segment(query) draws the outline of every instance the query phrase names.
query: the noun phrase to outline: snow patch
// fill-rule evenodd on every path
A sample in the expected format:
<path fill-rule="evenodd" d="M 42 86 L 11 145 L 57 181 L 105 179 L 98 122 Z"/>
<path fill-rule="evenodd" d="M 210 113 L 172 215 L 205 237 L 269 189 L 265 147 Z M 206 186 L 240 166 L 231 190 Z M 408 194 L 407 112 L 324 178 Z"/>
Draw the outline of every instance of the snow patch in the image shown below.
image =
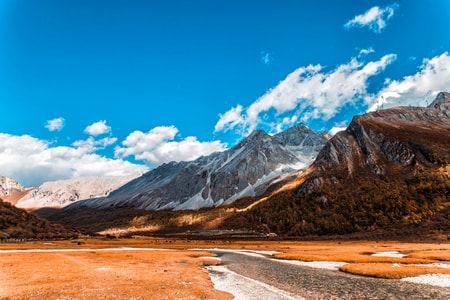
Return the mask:
<path fill-rule="evenodd" d="M 450 288 L 450 275 L 438 274 L 426 274 L 428 275 L 423 275 L 412 277 L 407 277 L 400 280 L 404 281 L 411 282 L 415 283 L 426 284 L 437 286 Z"/>
<path fill-rule="evenodd" d="M 388 251 L 384 252 L 380 252 L 374 253 L 370 256 L 381 257 L 388 257 L 397 258 L 401 258 L 405 257 L 405 254 L 400 253 L 397 251 Z"/>
<path fill-rule="evenodd" d="M 277 251 L 265 250 L 241 250 L 231 249 L 211 248 L 205 248 L 207 249 L 199 248 L 192 248 L 188 250 L 199 251 L 208 251 L 213 252 L 218 251 L 222 252 L 235 253 L 249 256 L 258 257 L 263 257 L 265 258 L 273 256 L 274 254 L 281 253 Z"/>
<path fill-rule="evenodd" d="M 216 260 L 221 261 L 221 258 L 212 256 L 201 256 L 197 258 L 200 258 L 205 259 Z"/>
<path fill-rule="evenodd" d="M 204 190 L 204 187 L 200 192 L 195 195 L 188 200 L 180 204 L 174 205 L 174 210 L 179 210 L 190 209 L 197 210 L 204 207 L 211 207 L 215 205 L 215 204 L 211 197 L 209 195 L 207 199 L 203 198 L 202 194 Z M 173 203 L 172 201 L 168 204 Z"/>
<path fill-rule="evenodd" d="M 254 300 L 265 299 L 286 299 L 288 300 L 301 299 L 305 298 L 297 297 L 285 291 L 275 287 L 248 277 L 246 277 L 229 270 L 223 266 L 209 266 L 205 268 L 214 284 L 214 288 L 220 290 L 228 292 L 234 295 L 234 299 L 239 300 L 256 299 Z"/>
<path fill-rule="evenodd" d="M 340 267 L 348 263 L 343 262 L 331 261 L 308 261 L 290 260 L 272 259 L 279 262 L 308 267 L 315 268 L 331 270 L 335 270 L 338 271 Z"/>

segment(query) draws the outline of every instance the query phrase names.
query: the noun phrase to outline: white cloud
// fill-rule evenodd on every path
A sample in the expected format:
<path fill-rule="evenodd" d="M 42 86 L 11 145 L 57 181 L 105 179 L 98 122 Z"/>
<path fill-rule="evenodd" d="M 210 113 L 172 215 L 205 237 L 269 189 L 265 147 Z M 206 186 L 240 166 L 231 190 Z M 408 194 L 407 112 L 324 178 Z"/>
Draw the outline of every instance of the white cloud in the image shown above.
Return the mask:
<path fill-rule="evenodd" d="M 396 3 L 383 7 L 375 6 L 366 11 L 364 14 L 355 16 L 353 19 L 344 24 L 344 27 L 348 29 L 354 27 L 367 27 L 371 30 L 376 33 L 380 33 L 387 26 L 387 22 L 394 16 L 395 11 L 400 6 Z"/>
<path fill-rule="evenodd" d="M 354 104 L 367 96 L 368 79 L 382 71 L 397 58 L 395 54 L 389 54 L 384 56 L 379 60 L 366 63 L 361 61 L 357 58 L 352 58 L 349 63 L 341 65 L 329 72 L 324 72 L 324 68 L 320 65 L 311 65 L 299 68 L 290 74 L 275 87 L 270 90 L 244 110 L 240 105 L 221 115 L 215 127 L 216 131 L 223 130 L 244 130 L 247 134 L 255 129 L 258 125 L 263 124 L 272 127 L 272 131 L 277 131 L 281 128 L 274 128 L 273 124 L 279 124 L 283 121 L 285 125 L 294 125 L 293 122 L 301 121 L 306 122 L 316 119 L 328 120 L 335 116 L 344 105 Z M 276 122 L 268 123 L 270 118 L 275 118 Z M 372 52 L 374 50 L 364 50 Z"/>
<path fill-rule="evenodd" d="M 216 124 L 214 130 L 216 132 L 222 131 L 226 132 L 233 129 L 233 128 L 244 121 L 242 114 L 243 108 L 241 105 L 237 105 L 237 106 L 231 109 L 224 114 L 220 114 L 219 116 L 219 120 Z"/>
<path fill-rule="evenodd" d="M 385 87 L 374 96 L 367 98 L 368 111 L 376 110 L 379 106 L 385 108 L 396 106 L 425 106 L 430 103 L 438 92 L 450 89 L 450 57 L 447 51 L 430 59 L 424 59 L 422 64 L 416 74 L 404 77 L 401 81 L 393 80 L 386 80 Z"/>
<path fill-rule="evenodd" d="M 375 50 L 371 47 L 367 49 L 360 49 L 360 51 L 358 57 L 358 58 L 362 58 L 362 57 L 375 52 Z"/>
<path fill-rule="evenodd" d="M 149 169 L 142 165 L 138 165 L 119 159 L 110 159 L 99 155 L 92 152 L 95 147 L 89 147 L 85 145 L 81 145 L 73 147 L 61 146 L 52 147 L 50 143 L 27 135 L 17 136 L 8 134 L 0 133 L 0 164 L 2 167 L 2 175 L 9 176 L 19 181 L 22 185 L 29 186 L 37 186 L 46 181 L 74 178 L 82 176 L 119 175 L 126 175 L 137 171 L 144 172 Z M 103 140 L 95 142 L 107 144 L 112 141 Z"/>
<path fill-rule="evenodd" d="M 52 132 L 55 131 L 61 131 L 64 126 L 65 122 L 65 119 L 61 117 L 59 118 L 57 118 L 50 120 L 47 121 L 45 127 L 46 128 L 50 131 Z"/>
<path fill-rule="evenodd" d="M 89 139 L 75 141 L 72 145 L 77 148 L 80 148 L 85 149 L 89 152 L 93 152 L 97 150 L 106 148 L 106 147 L 115 143 L 116 143 L 117 139 L 118 138 L 112 137 L 108 137 L 97 140 L 95 140 L 92 136 L 88 138 Z"/>
<path fill-rule="evenodd" d="M 101 121 L 96 122 L 86 127 L 84 131 L 86 133 L 95 136 L 107 133 L 111 131 L 111 127 L 107 125 L 105 120 L 101 120 Z"/>
<path fill-rule="evenodd" d="M 219 141 L 205 142 L 198 141 L 196 137 L 190 136 L 180 141 L 174 141 L 175 137 L 178 132 L 177 128 L 173 126 L 158 126 L 146 133 L 139 131 L 135 131 L 129 134 L 127 138 L 122 143 L 123 147 L 116 147 L 115 153 L 116 157 L 125 157 L 132 156 L 137 160 L 144 160 L 149 167 L 154 167 L 163 163 L 173 161 L 188 161 L 193 160 L 201 156 L 208 155 L 214 152 L 225 150 L 225 145 Z"/>
<path fill-rule="evenodd" d="M 267 52 L 261 51 L 260 54 L 261 55 L 260 59 L 263 64 L 268 65 L 273 61 L 273 59 L 272 54 L 271 54 Z"/>

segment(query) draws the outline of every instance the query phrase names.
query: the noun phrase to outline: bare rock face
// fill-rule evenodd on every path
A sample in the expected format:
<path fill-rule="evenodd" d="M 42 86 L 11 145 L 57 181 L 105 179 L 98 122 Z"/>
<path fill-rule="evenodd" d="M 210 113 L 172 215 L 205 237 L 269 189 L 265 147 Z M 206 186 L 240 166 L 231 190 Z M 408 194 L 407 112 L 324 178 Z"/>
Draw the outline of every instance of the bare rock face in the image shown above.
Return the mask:
<path fill-rule="evenodd" d="M 18 182 L 11 178 L 4 176 L 0 176 L 0 197 L 3 196 L 11 196 L 22 192 L 26 189 L 18 183 Z"/>
<path fill-rule="evenodd" d="M 351 123 L 346 130 L 338 133 L 331 139 L 327 143 L 321 151 L 313 165 L 317 169 L 305 185 L 303 189 L 310 192 L 326 183 L 336 183 L 351 179 L 355 173 L 367 172 L 379 176 L 387 176 L 394 165 L 416 167 L 426 164 L 441 164 L 450 162 L 450 93 L 439 93 L 434 101 L 427 108 L 415 107 L 397 107 L 370 113 L 354 117 Z"/>
<path fill-rule="evenodd" d="M 316 156 L 319 150 L 326 142 L 325 138 L 301 124 L 281 133 L 272 136 L 260 130 L 254 132 L 234 147 L 223 152 L 219 152 L 188 162 L 172 162 L 161 166 L 128 183 L 105 198 L 95 199 L 81 202 L 77 204 L 90 207 L 101 208 L 126 206 L 141 209 L 153 210 L 170 209 L 198 209 L 204 207 L 218 206 L 230 203 L 244 196 L 252 196 L 261 194 L 272 181 L 287 175 L 296 170 L 307 167 Z"/>

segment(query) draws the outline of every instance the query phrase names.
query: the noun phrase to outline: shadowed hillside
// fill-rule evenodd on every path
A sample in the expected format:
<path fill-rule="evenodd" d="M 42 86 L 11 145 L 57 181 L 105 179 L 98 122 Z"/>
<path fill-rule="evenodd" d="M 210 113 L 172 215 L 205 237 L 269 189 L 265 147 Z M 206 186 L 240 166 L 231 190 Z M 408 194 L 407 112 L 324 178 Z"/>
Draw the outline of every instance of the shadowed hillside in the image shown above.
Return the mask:
<path fill-rule="evenodd" d="M 17 238 L 17 237 L 29 239 L 30 238 L 40 239 L 59 238 L 65 238 L 76 237 L 78 233 L 74 230 L 70 230 L 61 225 L 52 223 L 46 220 L 40 218 L 32 214 L 27 213 L 26 211 L 15 207 L 8 203 L 0 199 L 0 236 L 3 237 Z"/>

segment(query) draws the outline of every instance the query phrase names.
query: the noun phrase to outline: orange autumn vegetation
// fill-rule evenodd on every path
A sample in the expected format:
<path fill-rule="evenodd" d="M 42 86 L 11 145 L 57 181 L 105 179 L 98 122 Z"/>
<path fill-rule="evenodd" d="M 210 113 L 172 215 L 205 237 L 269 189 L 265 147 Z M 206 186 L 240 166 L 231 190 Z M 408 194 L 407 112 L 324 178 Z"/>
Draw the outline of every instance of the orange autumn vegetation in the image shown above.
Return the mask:
<path fill-rule="evenodd" d="M 380 278 L 397 279 L 408 277 L 412 277 L 427 274 L 450 274 L 450 269 L 446 268 L 435 267 L 429 266 L 411 265 L 399 264 L 377 263 L 359 263 L 355 264 L 348 264 L 341 267 L 340 268 L 341 271 L 353 274 L 374 277 Z"/>
<path fill-rule="evenodd" d="M 304 242 L 298 245 L 283 249 L 281 253 L 273 255 L 278 258 L 285 259 L 309 261 L 339 261 L 349 263 L 340 268 L 341 271 L 366 276 L 385 278 L 400 278 L 428 274 L 450 274 L 450 269 L 429 265 L 441 261 L 446 261 L 450 260 L 450 244 L 405 243 L 393 242 Z M 405 255 L 404 257 L 373 256 L 371 255 L 380 252 L 395 252 Z"/>
<path fill-rule="evenodd" d="M 207 274 L 201 267 L 206 264 L 216 264 L 216 260 L 199 257 L 211 253 L 177 250 L 151 251 L 101 251 L 97 249 L 92 249 L 84 252 L 23 253 L 0 253 L 0 282 L 2 282 L 0 289 L 0 299 L 98 299 L 99 294 L 105 299 L 231 299 L 232 295 L 215 289 Z"/>

